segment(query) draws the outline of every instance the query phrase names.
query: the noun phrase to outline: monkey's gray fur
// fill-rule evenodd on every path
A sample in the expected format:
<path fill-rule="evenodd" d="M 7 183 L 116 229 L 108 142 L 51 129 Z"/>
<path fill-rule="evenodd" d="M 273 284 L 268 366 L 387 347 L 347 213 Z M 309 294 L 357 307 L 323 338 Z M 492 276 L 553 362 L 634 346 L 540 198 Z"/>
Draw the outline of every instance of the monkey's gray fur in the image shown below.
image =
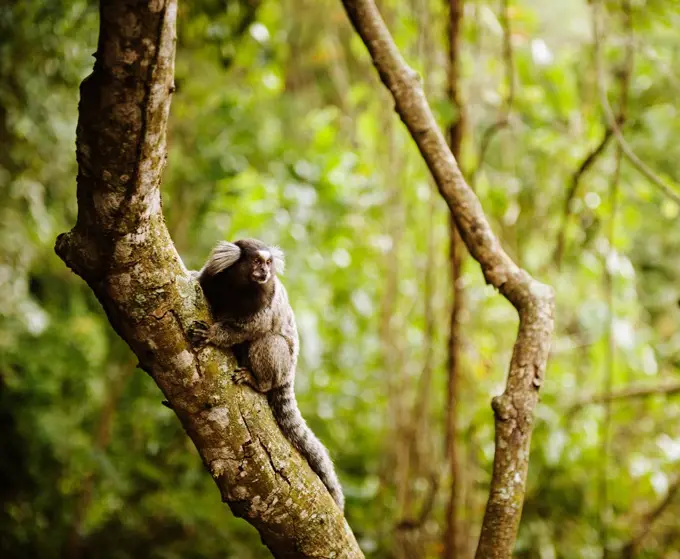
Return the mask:
<path fill-rule="evenodd" d="M 284 435 L 305 458 L 322 481 L 342 511 L 344 507 L 344 496 L 332 462 L 325 448 L 307 425 L 299 411 L 294 392 L 294 380 L 299 349 L 299 340 L 295 319 L 285 288 L 276 275 L 284 270 L 284 256 L 282 251 L 254 239 L 245 239 L 234 243 L 222 242 L 217 244 L 205 265 L 196 275 L 210 305 L 215 323 L 209 326 L 201 322 L 193 323 L 190 333 L 193 342 L 199 345 L 208 343 L 221 348 L 232 348 L 241 367 L 234 372 L 234 380 L 241 384 L 247 384 L 259 392 L 266 393 L 274 416 Z"/>

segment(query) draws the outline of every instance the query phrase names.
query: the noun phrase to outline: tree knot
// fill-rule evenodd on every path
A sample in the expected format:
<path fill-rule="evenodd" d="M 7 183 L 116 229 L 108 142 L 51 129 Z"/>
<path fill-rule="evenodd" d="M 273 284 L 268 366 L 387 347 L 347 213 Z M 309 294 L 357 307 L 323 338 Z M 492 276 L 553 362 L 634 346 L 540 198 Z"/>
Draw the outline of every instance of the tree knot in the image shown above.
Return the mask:
<path fill-rule="evenodd" d="M 516 418 L 518 414 L 517 410 L 513 404 L 511 398 L 504 394 L 503 395 L 494 397 L 492 400 L 492 408 L 497 419 L 501 421 L 507 421 L 511 419 Z"/>

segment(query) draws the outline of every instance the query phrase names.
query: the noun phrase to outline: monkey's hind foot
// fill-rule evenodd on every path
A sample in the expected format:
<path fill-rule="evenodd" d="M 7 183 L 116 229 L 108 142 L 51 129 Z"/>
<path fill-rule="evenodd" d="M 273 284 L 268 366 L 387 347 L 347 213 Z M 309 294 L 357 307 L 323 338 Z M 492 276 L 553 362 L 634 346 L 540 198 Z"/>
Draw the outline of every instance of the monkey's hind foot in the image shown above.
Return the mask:
<path fill-rule="evenodd" d="M 237 367 L 232 373 L 232 379 L 235 384 L 240 385 L 245 385 L 249 386 L 257 391 L 258 390 L 258 384 L 256 380 L 250 371 L 246 368 L 242 367 Z"/>
<path fill-rule="evenodd" d="M 209 339 L 210 328 L 208 324 L 202 321 L 194 321 L 191 325 L 188 330 L 188 335 L 190 340 L 192 344 L 198 347 L 202 347 L 208 343 Z"/>

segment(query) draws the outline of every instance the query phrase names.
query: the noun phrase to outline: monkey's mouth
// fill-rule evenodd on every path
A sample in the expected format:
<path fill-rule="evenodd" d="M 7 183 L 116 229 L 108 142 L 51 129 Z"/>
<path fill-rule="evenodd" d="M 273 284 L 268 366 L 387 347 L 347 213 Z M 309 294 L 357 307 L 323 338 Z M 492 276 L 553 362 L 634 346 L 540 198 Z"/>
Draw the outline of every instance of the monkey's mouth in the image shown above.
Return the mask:
<path fill-rule="evenodd" d="M 261 274 L 259 273 L 256 273 L 252 274 L 252 280 L 256 283 L 260 284 L 264 284 L 268 282 L 270 278 L 270 274 L 268 273 Z"/>

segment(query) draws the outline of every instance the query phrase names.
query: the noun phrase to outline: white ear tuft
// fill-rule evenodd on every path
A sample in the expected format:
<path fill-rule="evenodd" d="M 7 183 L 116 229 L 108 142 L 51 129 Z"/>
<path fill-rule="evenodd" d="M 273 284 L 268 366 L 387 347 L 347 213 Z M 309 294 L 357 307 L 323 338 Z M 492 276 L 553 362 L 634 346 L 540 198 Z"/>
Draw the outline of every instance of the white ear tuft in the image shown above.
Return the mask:
<path fill-rule="evenodd" d="M 283 251 L 277 246 L 273 246 L 269 248 L 271 253 L 274 261 L 275 272 L 280 275 L 284 274 L 285 268 L 285 259 Z"/>
<path fill-rule="evenodd" d="M 215 275 L 227 269 L 238 261 L 241 255 L 241 248 L 231 242 L 219 241 L 213 250 L 209 259 L 202 271 L 201 274 L 206 273 L 209 275 Z"/>

